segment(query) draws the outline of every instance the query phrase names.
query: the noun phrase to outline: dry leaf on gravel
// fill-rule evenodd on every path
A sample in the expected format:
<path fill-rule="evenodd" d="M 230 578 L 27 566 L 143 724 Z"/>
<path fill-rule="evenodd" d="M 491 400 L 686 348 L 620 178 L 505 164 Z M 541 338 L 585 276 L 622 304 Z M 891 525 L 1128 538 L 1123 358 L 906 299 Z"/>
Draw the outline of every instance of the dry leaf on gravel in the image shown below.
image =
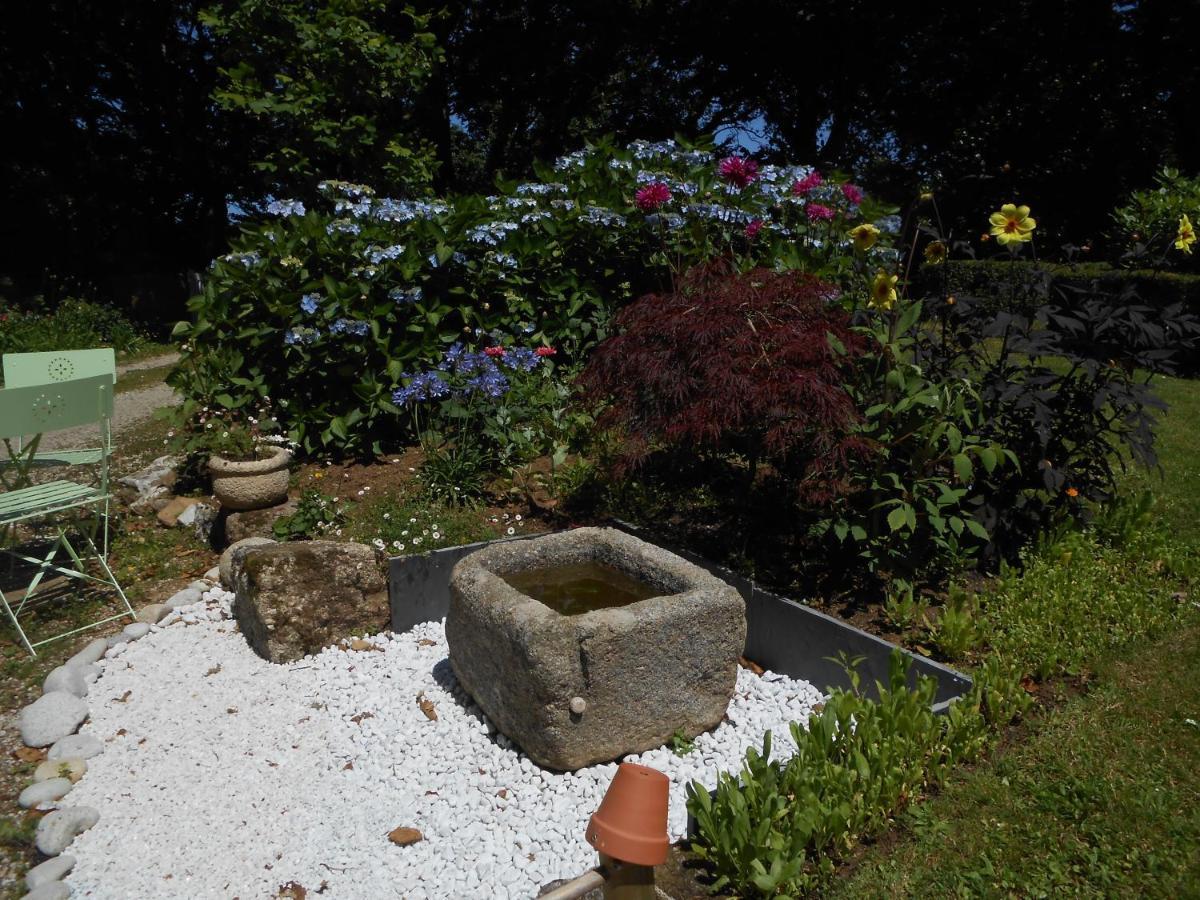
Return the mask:
<path fill-rule="evenodd" d="M 388 834 L 388 839 L 393 843 L 399 846 L 407 846 L 423 840 L 423 835 L 419 830 L 407 827 L 398 827 Z"/>

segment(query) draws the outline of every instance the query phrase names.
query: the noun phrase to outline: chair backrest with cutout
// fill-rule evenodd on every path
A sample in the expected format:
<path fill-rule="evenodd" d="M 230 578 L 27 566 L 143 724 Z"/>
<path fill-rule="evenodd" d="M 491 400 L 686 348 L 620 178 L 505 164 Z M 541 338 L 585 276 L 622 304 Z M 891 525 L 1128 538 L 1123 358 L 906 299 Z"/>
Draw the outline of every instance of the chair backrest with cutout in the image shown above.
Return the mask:
<path fill-rule="evenodd" d="M 93 377 L 108 374 L 111 383 L 115 383 L 116 373 L 115 353 L 112 347 L 81 350 L 3 354 L 3 368 L 5 388 L 16 388 L 50 384 Z"/>
<path fill-rule="evenodd" d="M 113 383 L 111 377 L 106 374 L 50 384 L 5 388 L 0 391 L 0 438 L 12 438 L 45 433 L 83 425 L 94 424 L 100 426 L 107 442 L 108 422 L 111 418 L 113 409 Z"/>

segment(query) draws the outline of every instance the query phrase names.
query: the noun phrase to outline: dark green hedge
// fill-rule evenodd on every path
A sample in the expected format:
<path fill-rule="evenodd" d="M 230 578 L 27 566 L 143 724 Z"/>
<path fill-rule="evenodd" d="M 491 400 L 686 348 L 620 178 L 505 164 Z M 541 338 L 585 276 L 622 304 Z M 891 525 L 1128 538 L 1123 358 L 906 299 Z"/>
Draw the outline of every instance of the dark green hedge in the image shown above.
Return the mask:
<path fill-rule="evenodd" d="M 1156 307 L 1166 306 L 1182 301 L 1188 311 L 1200 314 L 1200 276 L 1160 271 L 1119 269 L 1105 263 L 1082 263 L 1078 264 L 1036 263 L 1024 260 L 954 260 L 937 267 L 924 266 L 921 272 L 917 287 L 923 295 L 942 293 L 971 295 L 1001 299 L 1000 292 L 1008 290 L 1009 279 L 1016 276 L 1024 286 L 1030 287 L 1040 279 L 1049 278 L 1054 284 L 1083 289 L 1093 289 L 1119 297 L 1127 287 L 1132 287 L 1143 302 Z"/>
<path fill-rule="evenodd" d="M 949 260 L 940 266 L 923 266 L 913 286 L 915 296 L 972 296 L 994 300 L 998 303 L 1010 303 L 1011 279 L 1017 279 L 1016 299 L 1019 306 L 1022 296 L 1036 306 L 1034 286 L 1045 280 L 1051 288 L 1063 288 L 1111 295 L 1116 301 L 1131 288 L 1142 303 L 1160 309 L 1181 302 L 1187 312 L 1200 316 L 1200 276 L 1173 272 L 1122 269 L 1100 262 L 1066 264 L 1000 260 Z M 1200 374 L 1200 347 L 1182 352 L 1176 362 L 1181 374 Z"/>

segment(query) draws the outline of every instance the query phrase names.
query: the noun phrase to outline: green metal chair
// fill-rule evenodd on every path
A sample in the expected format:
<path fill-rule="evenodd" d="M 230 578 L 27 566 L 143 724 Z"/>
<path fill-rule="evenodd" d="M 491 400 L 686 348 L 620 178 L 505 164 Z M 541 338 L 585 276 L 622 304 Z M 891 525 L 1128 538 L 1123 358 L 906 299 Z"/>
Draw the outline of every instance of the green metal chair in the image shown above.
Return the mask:
<path fill-rule="evenodd" d="M 4 354 L 2 360 L 5 388 L 32 387 L 104 375 L 108 375 L 111 383 L 115 384 L 116 376 L 115 351 L 111 348 Z M 16 453 L 10 452 L 8 459 L 0 459 L 0 469 L 16 467 L 15 476 L 7 478 L 0 476 L 0 484 L 9 489 L 27 484 L 29 470 L 35 467 L 74 465 L 95 465 L 101 461 L 101 448 L 63 449 L 27 452 L 22 439 L 17 438 Z"/>
<path fill-rule="evenodd" d="M 100 433 L 98 484 L 90 485 L 68 480 L 57 480 L 0 493 L 0 528 L 14 533 L 18 523 L 46 520 L 50 522 L 56 539 L 42 558 L 26 555 L 18 545 L 0 547 L 0 551 L 37 569 L 21 599 L 14 606 L 4 594 L 3 605 L 28 650 L 36 657 L 35 647 L 135 613 L 108 565 L 109 461 L 111 449 L 110 421 L 113 409 L 113 384 L 110 376 L 106 374 L 47 385 L 0 389 L 0 437 L 7 445 L 15 438 L 34 436 L 29 445 L 34 450 L 43 433 L 95 423 Z M 32 644 L 19 619 L 48 572 L 52 572 L 83 582 L 92 582 L 110 586 L 118 592 L 126 611 Z M 95 560 L 104 576 L 100 578 L 86 571 L 88 562 Z M 72 542 L 71 523 L 82 525 L 77 531 L 79 546 Z M 89 525 L 82 524 L 83 512 L 92 512 L 94 521 Z M 101 550 L 96 547 L 96 530 L 103 528 Z M 69 558 L 58 564 L 60 550 Z"/>

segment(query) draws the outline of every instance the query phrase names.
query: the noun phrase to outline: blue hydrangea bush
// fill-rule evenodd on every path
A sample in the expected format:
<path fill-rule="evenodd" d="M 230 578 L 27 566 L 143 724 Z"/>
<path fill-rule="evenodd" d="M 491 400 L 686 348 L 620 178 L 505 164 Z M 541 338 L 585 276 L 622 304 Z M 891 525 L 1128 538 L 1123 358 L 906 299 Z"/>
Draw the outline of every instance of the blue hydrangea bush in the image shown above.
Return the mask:
<path fill-rule="evenodd" d="M 716 257 L 731 258 L 738 268 L 804 269 L 833 284 L 846 283 L 857 268 L 892 265 L 895 255 L 888 238 L 900 225 L 889 210 L 838 179 L 823 180 L 807 166 L 763 166 L 742 157 L 719 157 L 709 144 L 635 142 L 623 149 L 602 141 L 538 169 L 536 181 L 498 184 L 496 194 L 439 200 L 379 197 L 367 185 L 322 182 L 319 203 L 271 202 L 266 219 L 245 222 L 230 253 L 214 261 L 202 293 L 190 302 L 191 319 L 175 329 L 183 345 L 183 362 L 173 380 L 189 407 L 250 408 L 271 397 L 284 426 L 306 454 L 376 454 L 415 436 L 412 411 L 440 359 L 455 346 L 472 354 L 515 337 L 525 349 L 554 348 L 561 363 L 575 364 L 609 332 L 614 311 L 641 295 L 670 288 L 679 272 Z M 856 253 L 846 232 L 861 223 L 875 223 L 882 233 L 866 255 Z"/>

